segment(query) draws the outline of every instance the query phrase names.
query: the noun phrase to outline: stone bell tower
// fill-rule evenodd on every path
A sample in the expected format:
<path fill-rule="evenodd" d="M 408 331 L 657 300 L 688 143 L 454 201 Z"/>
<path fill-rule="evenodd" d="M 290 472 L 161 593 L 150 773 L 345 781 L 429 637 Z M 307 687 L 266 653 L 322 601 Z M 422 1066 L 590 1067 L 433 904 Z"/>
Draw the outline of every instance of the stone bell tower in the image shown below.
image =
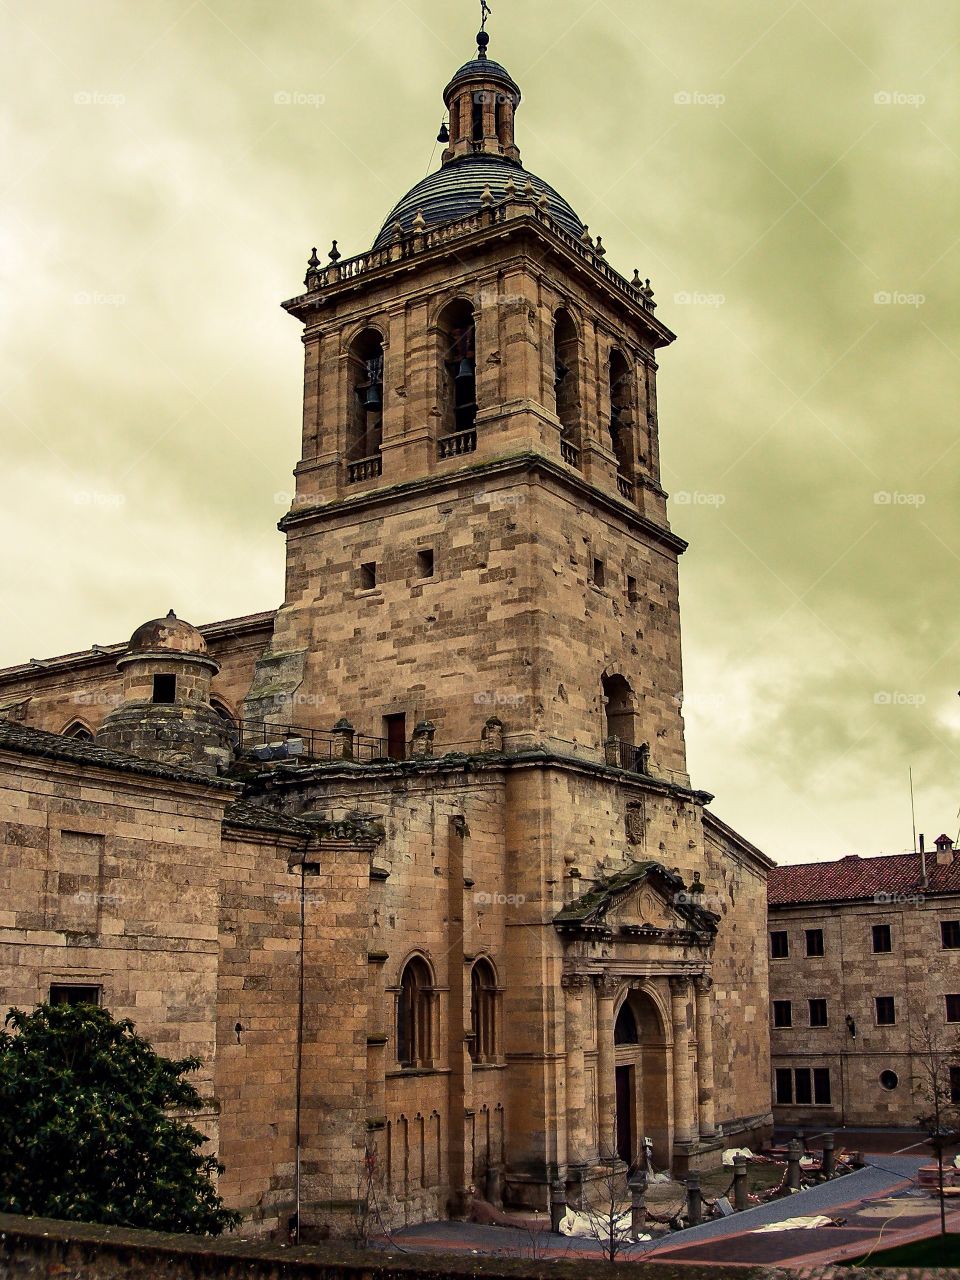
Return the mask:
<path fill-rule="evenodd" d="M 450 116 L 442 167 L 411 190 L 389 213 L 371 251 L 351 259 L 311 257 L 303 293 L 283 305 L 302 324 L 305 355 L 303 442 L 294 505 L 280 525 L 288 537 L 286 598 L 247 702 L 246 718 L 285 719 L 327 728 L 344 715 L 360 733 L 385 739 L 402 717 L 407 740 L 418 723 L 434 724 L 436 745 L 475 743 L 491 713 L 502 719 L 509 747 L 549 743 L 602 759 L 618 751 L 628 762 L 685 779 L 676 560 L 685 545 L 670 531 L 660 479 L 656 390 L 657 352 L 675 336 L 657 318 L 650 284 L 625 278 L 607 263 L 603 246 L 556 190 L 522 166 L 513 128 L 521 91 L 504 67 L 490 58 L 482 31 L 477 56 L 458 71 L 443 92 Z"/>

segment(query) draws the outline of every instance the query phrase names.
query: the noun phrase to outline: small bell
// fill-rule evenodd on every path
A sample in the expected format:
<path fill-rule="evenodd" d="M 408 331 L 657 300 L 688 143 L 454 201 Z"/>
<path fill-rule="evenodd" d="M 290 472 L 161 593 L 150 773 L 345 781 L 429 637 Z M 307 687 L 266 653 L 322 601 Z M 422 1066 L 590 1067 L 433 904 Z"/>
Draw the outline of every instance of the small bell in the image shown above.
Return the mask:
<path fill-rule="evenodd" d="M 475 374 L 474 362 L 468 358 L 463 358 L 459 364 L 454 378 L 458 382 L 473 381 Z"/>
<path fill-rule="evenodd" d="M 367 412 L 380 411 L 383 405 L 381 389 L 379 383 L 374 382 L 368 385 L 365 390 L 363 402 L 364 408 Z"/>
<path fill-rule="evenodd" d="M 437 137 L 437 142 L 445 144 L 450 142 L 450 134 L 446 122 L 443 122 Z"/>

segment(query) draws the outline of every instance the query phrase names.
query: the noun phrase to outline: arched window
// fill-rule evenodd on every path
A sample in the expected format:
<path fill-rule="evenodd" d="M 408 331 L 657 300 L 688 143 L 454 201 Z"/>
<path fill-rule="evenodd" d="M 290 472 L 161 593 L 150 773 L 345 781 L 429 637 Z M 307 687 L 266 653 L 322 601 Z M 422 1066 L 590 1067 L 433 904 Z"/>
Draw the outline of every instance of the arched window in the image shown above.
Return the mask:
<path fill-rule="evenodd" d="M 224 703 L 215 697 L 211 697 L 210 704 L 219 717 L 232 727 L 236 727 L 236 719 Z"/>
<path fill-rule="evenodd" d="M 441 436 L 438 451 L 440 459 L 472 452 L 476 449 L 477 387 L 476 366 L 476 340 L 474 310 L 471 304 L 458 299 L 444 311 L 440 324 L 441 358 L 440 389 Z"/>
<path fill-rule="evenodd" d="M 90 728 L 80 721 L 75 721 L 63 730 L 63 736 L 79 741 L 94 742 L 94 735 Z"/>
<path fill-rule="evenodd" d="M 565 309 L 561 308 L 556 312 L 554 334 L 554 369 L 557 415 L 561 424 L 563 455 L 566 462 L 579 466 L 581 407 L 579 372 L 579 349 L 577 331 L 571 316 Z"/>
<path fill-rule="evenodd" d="M 497 1004 L 498 994 L 496 974 L 490 961 L 481 958 L 474 963 L 471 973 L 471 1058 L 476 1062 L 489 1062 L 495 1059 L 499 1051 L 497 1027 Z"/>
<path fill-rule="evenodd" d="M 433 988 L 432 977 L 427 963 L 420 957 L 415 956 L 409 960 L 405 966 L 401 977 L 397 1008 L 397 1058 L 402 1067 L 420 1067 L 430 1065 L 433 1059 L 432 1010 Z"/>
<path fill-rule="evenodd" d="M 626 359 L 620 351 L 614 350 L 611 355 L 609 368 L 611 413 L 610 424 L 610 434 L 612 446 L 617 459 L 618 471 L 628 481 L 633 480 L 633 429 L 634 425 L 633 406 L 634 374 Z"/>
<path fill-rule="evenodd" d="M 649 774 L 649 745 L 645 743 L 636 746 L 636 703 L 632 689 L 624 677 L 618 674 L 602 676 L 602 684 L 605 718 L 606 742 L 613 756 L 608 754 L 608 763 L 617 763 L 621 768 L 644 775 Z"/>
<path fill-rule="evenodd" d="M 382 337 L 377 331 L 369 329 L 362 332 L 351 344 L 349 350 L 349 386 L 347 437 L 347 475 L 350 483 L 377 477 L 382 473 L 381 457 L 384 403 L 384 350 Z"/>
<path fill-rule="evenodd" d="M 616 1020 L 614 1032 L 614 1041 L 616 1045 L 633 1045 L 639 1043 L 639 1034 L 636 1019 L 629 1002 L 625 1001 L 621 1007 Z"/>

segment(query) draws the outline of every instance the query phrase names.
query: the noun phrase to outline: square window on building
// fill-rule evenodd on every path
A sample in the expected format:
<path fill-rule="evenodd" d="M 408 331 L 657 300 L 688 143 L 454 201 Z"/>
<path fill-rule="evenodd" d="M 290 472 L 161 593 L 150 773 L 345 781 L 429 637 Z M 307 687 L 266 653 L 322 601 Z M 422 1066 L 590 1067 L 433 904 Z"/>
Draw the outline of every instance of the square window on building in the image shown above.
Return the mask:
<path fill-rule="evenodd" d="M 369 562 L 360 564 L 359 575 L 359 585 L 361 590 L 371 590 L 377 587 L 377 566 L 375 562 Z"/>
<path fill-rule="evenodd" d="M 949 920 L 947 921 L 941 921 L 940 927 L 941 931 L 941 939 L 942 947 L 946 949 L 956 949 L 960 948 L 960 921 L 956 920 Z"/>
<path fill-rule="evenodd" d="M 960 1103 L 960 1066 L 950 1066 L 949 1071 L 950 1098 L 952 1104 Z"/>
<path fill-rule="evenodd" d="M 809 1000 L 809 1025 L 812 1027 L 825 1027 L 828 1025 L 827 1002 L 826 998 L 813 998 Z"/>
<path fill-rule="evenodd" d="M 593 564 L 592 579 L 593 585 L 599 588 L 603 588 L 605 584 L 605 565 L 603 560 L 599 558 L 593 558 Z"/>
<path fill-rule="evenodd" d="M 831 1096 L 830 1073 L 829 1068 L 813 1068 L 814 1103 L 820 1105 L 827 1105 L 831 1103 Z"/>
<path fill-rule="evenodd" d="M 960 1022 L 960 994 L 948 994 L 945 996 L 946 1012 L 946 1021 L 949 1023 L 955 1023 Z"/>
<path fill-rule="evenodd" d="M 780 1105 L 790 1105 L 793 1101 L 793 1074 L 790 1068 L 777 1068 L 775 1072 L 775 1092 L 776 1102 Z"/>
<path fill-rule="evenodd" d="M 772 931 L 770 934 L 770 952 L 771 958 L 787 958 L 789 955 L 789 941 L 787 931 Z"/>
<path fill-rule="evenodd" d="M 434 576 L 435 567 L 434 562 L 434 551 L 431 549 L 422 549 L 417 552 L 417 575 L 421 578 L 429 578 Z"/>
<path fill-rule="evenodd" d="M 822 957 L 824 954 L 824 945 L 823 930 L 818 928 L 806 930 L 806 955 L 809 957 Z"/>
<path fill-rule="evenodd" d="M 891 928 L 889 924 L 879 924 L 872 927 L 872 941 L 874 953 L 889 953 L 892 949 Z"/>
<path fill-rule="evenodd" d="M 792 1005 L 790 1000 L 775 1000 L 773 1003 L 773 1026 L 779 1028 L 788 1028 L 792 1027 Z"/>
<path fill-rule="evenodd" d="M 811 1072 L 809 1067 L 795 1070 L 795 1100 L 798 1105 L 810 1105 L 813 1100 L 811 1077 Z"/>
<path fill-rule="evenodd" d="M 895 1006 L 895 998 L 892 996 L 879 996 L 875 998 L 876 1022 L 878 1026 L 887 1026 L 894 1025 L 896 1021 Z"/>
<path fill-rule="evenodd" d="M 90 1004 L 99 1006 L 102 988 L 98 985 L 68 984 L 50 984 L 49 1003 L 53 1005 L 65 1005 Z"/>
<path fill-rule="evenodd" d="M 153 678 L 153 687 L 152 700 L 154 704 L 170 705 L 176 703 L 176 676 L 171 674 L 155 674 Z"/>

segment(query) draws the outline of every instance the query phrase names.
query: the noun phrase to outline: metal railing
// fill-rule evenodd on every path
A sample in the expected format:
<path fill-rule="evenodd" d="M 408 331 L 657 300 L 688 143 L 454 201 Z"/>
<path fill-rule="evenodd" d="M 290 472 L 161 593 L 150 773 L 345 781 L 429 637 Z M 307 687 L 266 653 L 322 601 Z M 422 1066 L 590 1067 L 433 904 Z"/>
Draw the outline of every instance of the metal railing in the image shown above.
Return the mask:
<path fill-rule="evenodd" d="M 386 740 L 355 733 L 284 725 L 267 725 L 247 722 L 239 724 L 237 732 L 237 746 L 240 751 L 251 754 L 264 761 L 295 759 L 332 762 L 347 759 L 362 763 L 388 759 L 388 746 Z"/>

